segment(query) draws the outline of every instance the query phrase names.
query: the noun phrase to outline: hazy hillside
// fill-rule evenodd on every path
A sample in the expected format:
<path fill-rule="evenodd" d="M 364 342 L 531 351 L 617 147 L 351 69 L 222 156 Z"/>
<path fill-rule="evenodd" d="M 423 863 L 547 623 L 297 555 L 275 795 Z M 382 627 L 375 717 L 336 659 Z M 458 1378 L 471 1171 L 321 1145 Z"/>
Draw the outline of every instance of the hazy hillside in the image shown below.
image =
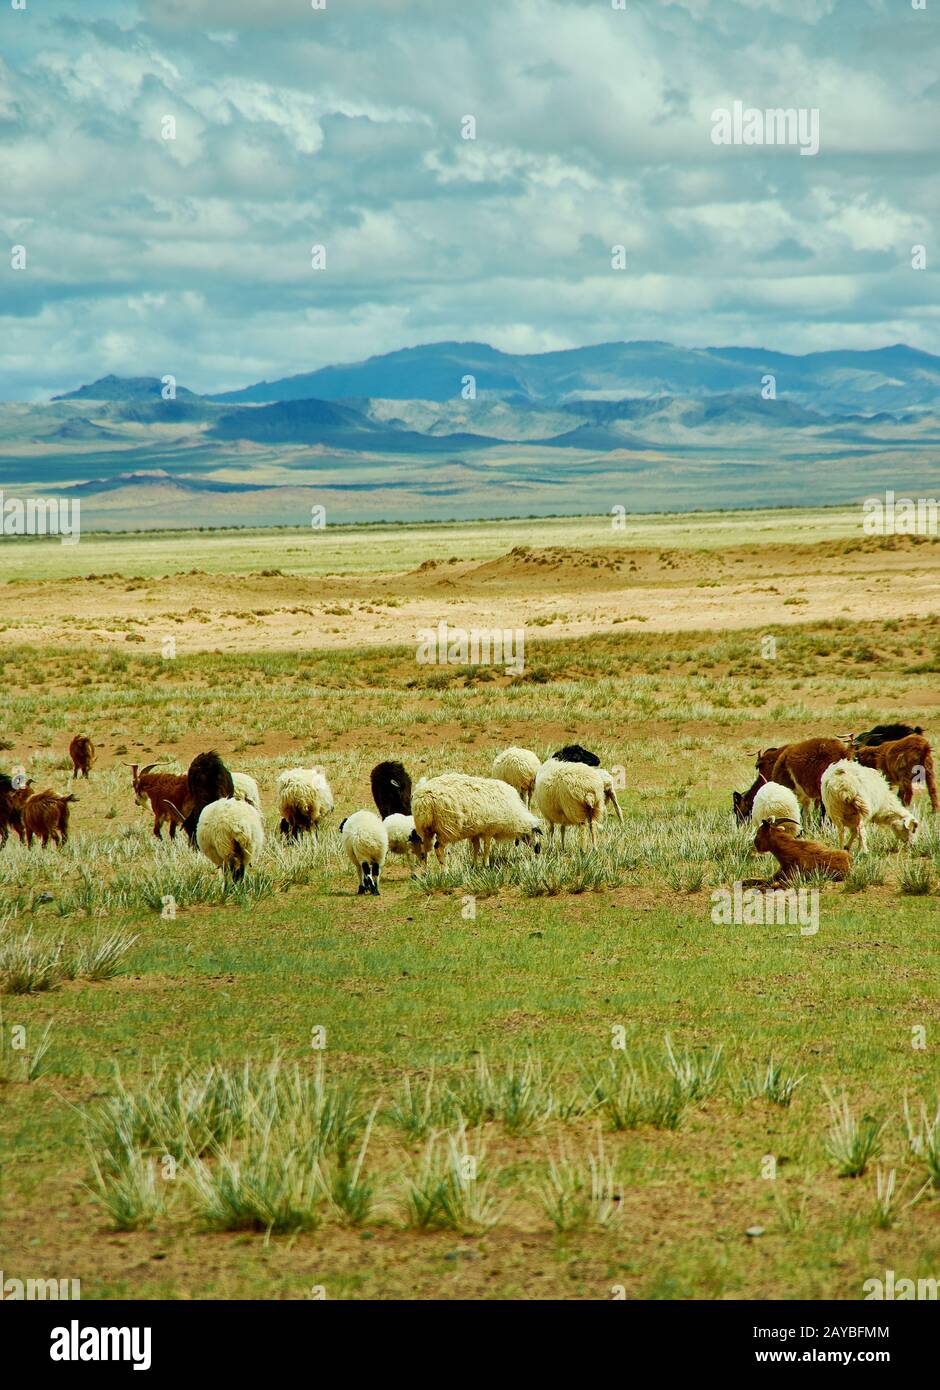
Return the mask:
<path fill-rule="evenodd" d="M 682 349 L 663 343 L 618 343 L 529 356 L 500 353 L 484 344 L 432 344 L 210 398 L 178 386 L 176 398 L 164 401 L 159 378 L 107 376 L 48 402 L 0 404 L 0 489 L 75 491 L 89 527 L 297 523 L 318 504 L 336 521 L 465 517 L 608 511 L 613 506 L 642 511 L 855 501 L 888 485 L 931 496 L 940 491 L 940 359 L 902 347 L 793 356 L 751 349 Z M 776 398 L 764 399 L 760 382 L 770 372 L 776 379 Z M 467 400 L 461 384 L 468 374 L 477 378 L 477 396 Z"/>

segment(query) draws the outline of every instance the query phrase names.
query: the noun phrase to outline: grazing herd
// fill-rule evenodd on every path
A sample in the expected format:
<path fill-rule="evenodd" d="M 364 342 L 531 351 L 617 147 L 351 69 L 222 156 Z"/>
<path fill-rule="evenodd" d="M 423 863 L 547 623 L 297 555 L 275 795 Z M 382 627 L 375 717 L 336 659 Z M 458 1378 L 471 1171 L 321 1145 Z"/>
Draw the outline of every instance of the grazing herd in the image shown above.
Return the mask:
<path fill-rule="evenodd" d="M 915 784 L 924 785 L 934 812 L 939 811 L 932 751 L 922 729 L 904 724 L 879 725 L 868 732 L 843 739 L 815 738 L 759 751 L 756 761 L 757 778 L 747 792 L 733 792 L 733 809 L 739 824 L 751 820 L 759 826 L 754 847 L 777 857 L 779 868 L 772 883 L 791 882 L 797 872 L 821 872 L 833 878 L 844 878 L 852 862 L 849 852 L 857 842 L 863 853 L 867 847 L 867 827 L 877 824 L 891 830 L 900 843 L 909 845 L 918 830 L 918 820 L 910 810 Z M 838 833 L 839 850 L 801 838 L 801 812 L 814 805 L 823 819 L 828 818 Z"/>
<path fill-rule="evenodd" d="M 490 778 L 451 771 L 413 781 L 400 761 L 382 761 L 372 769 L 370 781 L 377 812 L 361 808 L 345 818 L 339 827 L 343 847 L 357 874 L 359 894 L 378 895 L 382 870 L 389 852 L 425 865 L 432 851 L 443 866 L 447 847 L 467 840 L 473 862 L 491 863 L 495 844 L 510 841 L 539 853 L 545 827 L 550 838 L 558 827 L 562 849 L 567 827 L 581 827 L 582 844 L 597 848 L 597 827 L 609 807 L 623 821 L 614 779 L 593 752 L 570 744 L 543 760 L 531 750 L 513 746 L 496 755 Z M 812 871 L 844 879 L 856 843 L 864 853 L 868 826 L 886 826 L 901 843 L 911 843 L 919 824 L 910 809 L 915 785 L 925 785 L 934 812 L 938 807 L 932 752 L 921 728 L 894 723 L 848 738 L 812 738 L 759 751 L 753 786 L 732 796 L 737 822 L 757 824 L 755 848 L 776 858 L 775 887 Z M 164 824 L 173 840 L 180 825 L 194 846 L 236 883 L 264 846 L 262 804 L 257 781 L 246 773 L 230 771 L 216 751 L 197 754 L 184 775 L 157 770 L 158 764 L 130 765 L 134 800 L 153 814 L 153 835 L 160 840 Z M 28 846 L 66 843 L 72 794 L 63 797 L 48 789 L 34 793 L 31 780 L 0 774 L 0 848 L 13 830 Z M 280 833 L 291 841 L 313 832 L 334 809 L 334 797 L 323 768 L 294 767 L 281 772 L 276 781 Z M 802 837 L 803 817 L 812 806 L 838 831 L 839 849 Z M 76 735 L 69 744 L 73 778 L 88 777 L 96 756 L 91 738 Z"/>

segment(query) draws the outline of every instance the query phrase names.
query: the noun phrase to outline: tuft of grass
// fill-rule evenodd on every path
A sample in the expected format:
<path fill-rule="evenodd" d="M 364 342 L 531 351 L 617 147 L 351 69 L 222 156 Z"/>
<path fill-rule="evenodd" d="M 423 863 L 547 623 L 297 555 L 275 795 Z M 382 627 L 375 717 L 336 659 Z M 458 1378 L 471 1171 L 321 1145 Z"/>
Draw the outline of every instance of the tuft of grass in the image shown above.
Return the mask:
<path fill-rule="evenodd" d="M 667 1034 L 664 1039 L 667 1067 L 681 1096 L 686 1103 L 703 1101 L 711 1094 L 717 1084 L 722 1062 L 723 1046 L 718 1044 L 709 1056 L 699 1056 L 686 1051 L 681 1056 L 676 1054 L 670 1038 Z"/>
<path fill-rule="evenodd" d="M 598 1130 L 596 1151 L 589 1152 L 586 1161 L 573 1159 L 564 1146 L 556 1157 L 550 1157 L 546 1179 L 534 1185 L 534 1195 L 558 1234 L 562 1234 L 581 1229 L 593 1222 L 603 1227 L 610 1226 L 621 1214 L 620 1194 L 616 1189 L 614 1167 L 605 1152 L 602 1134 Z"/>
<path fill-rule="evenodd" d="M 117 1230 L 130 1231 L 150 1227 L 165 1207 L 163 1189 L 157 1177 L 157 1166 L 154 1158 L 142 1152 L 125 1133 L 122 1143 L 101 1156 L 92 1151 L 90 1157 L 94 1182 L 89 1187 L 93 1197 L 105 1209 Z"/>
<path fill-rule="evenodd" d="M 102 936 L 96 937 L 77 946 L 70 961 L 69 970 L 72 978 L 81 977 L 94 981 L 110 979 L 118 974 L 121 961 L 138 939 L 138 934 L 115 932 Z"/>
<path fill-rule="evenodd" d="M 790 1234 L 799 1234 L 806 1228 L 807 1218 L 808 1194 L 801 1194 L 798 1200 L 790 1201 L 783 1192 L 775 1192 L 774 1197 L 778 1215 L 782 1228 Z"/>
<path fill-rule="evenodd" d="M 2 992 L 12 994 L 23 994 L 43 992 L 56 988 L 65 976 L 62 958 L 64 943 L 60 942 L 53 945 L 43 945 L 34 941 L 31 927 L 25 933 L 5 937 L 0 943 L 0 979 L 2 983 Z"/>
<path fill-rule="evenodd" d="M 904 867 L 900 875 L 899 884 L 900 891 L 903 895 L 914 896 L 927 896 L 933 891 L 935 882 L 933 872 L 929 861 L 922 859 L 912 859 Z"/>
<path fill-rule="evenodd" d="M 940 1188 L 940 1101 L 932 1118 L 925 1103 L 921 1103 L 919 1113 L 916 1117 L 912 1115 L 907 1095 L 903 1102 L 903 1116 L 905 1131 L 911 1153 L 921 1160 L 926 1167 L 928 1184 L 934 1188 Z"/>
<path fill-rule="evenodd" d="M 706 866 L 700 863 L 679 863 L 668 868 L 665 873 L 665 881 L 672 890 L 678 893 L 690 894 L 698 892 L 703 888 L 706 877 Z"/>
<path fill-rule="evenodd" d="M 491 1067 L 481 1053 L 470 1069 L 463 1072 L 449 1090 L 448 1098 L 450 1105 L 474 1126 L 493 1121 L 501 1123 L 509 1134 L 530 1133 L 543 1127 L 558 1109 L 551 1072 L 547 1072 L 541 1059 L 531 1054 L 512 1059 L 500 1068 Z"/>
<path fill-rule="evenodd" d="M 749 1101 L 753 1099 L 762 1098 L 783 1108 L 790 1107 L 796 1089 L 805 1079 L 805 1074 L 798 1076 L 786 1072 L 782 1064 L 775 1062 L 772 1053 L 765 1064 L 756 1064 L 752 1072 L 743 1074 L 732 1086 L 732 1093 L 741 1101 Z"/>
<path fill-rule="evenodd" d="M 858 1177 L 864 1173 L 870 1160 L 878 1156 L 881 1148 L 881 1135 L 885 1125 L 870 1115 L 866 1115 L 858 1122 L 851 1109 L 845 1091 L 838 1100 L 826 1091 L 831 1120 L 825 1148 L 836 1165 L 840 1176 Z"/>
<path fill-rule="evenodd" d="M 622 1061 L 610 1059 L 600 1073 L 592 1078 L 587 1094 L 586 1109 L 598 1108 L 611 1129 L 617 1131 L 636 1129 L 646 1124 L 659 1129 L 678 1129 L 688 1109 L 688 1101 L 675 1079 L 653 1076 L 648 1061 L 642 1057 L 637 1063 L 625 1057 Z"/>
<path fill-rule="evenodd" d="M 436 1091 L 435 1075 L 432 1069 L 423 1087 L 406 1074 L 397 1093 L 393 1098 L 385 1113 L 390 1122 L 403 1132 L 409 1140 L 425 1139 L 441 1116 L 444 1107 Z"/>
<path fill-rule="evenodd" d="M 401 1202 L 405 1227 L 426 1231 L 446 1229 L 470 1233 L 479 1233 L 492 1228 L 503 1214 L 491 1192 L 491 1178 L 483 1172 L 485 1153 L 479 1131 L 473 1146 L 468 1142 L 465 1123 L 462 1116 L 452 1131 L 430 1136 L 419 1159 L 415 1162 L 406 1177 Z"/>
<path fill-rule="evenodd" d="M 193 1155 L 187 1166 L 187 1178 L 200 1218 L 209 1229 L 235 1231 L 263 1231 L 266 1235 L 313 1230 L 320 1224 L 323 1181 L 314 1155 L 293 1145 L 293 1136 L 278 1127 L 273 1117 L 260 1131 L 253 1133 L 247 1143 L 235 1149 L 217 1151 L 213 1165 Z"/>
<path fill-rule="evenodd" d="M 322 1156 L 317 1164 L 322 1188 L 330 1207 L 342 1224 L 354 1227 L 361 1226 L 368 1218 L 372 1210 L 374 1197 L 374 1178 L 362 1173 L 376 1112 L 374 1108 L 368 1118 L 358 1155 L 352 1163 L 347 1157 L 337 1158 L 334 1162 Z"/>
<path fill-rule="evenodd" d="M 879 1166 L 876 1171 L 876 1185 L 875 1198 L 873 1206 L 873 1218 L 876 1225 L 883 1229 L 891 1228 L 896 1218 L 895 1205 L 896 1171 L 893 1167 L 887 1173 Z"/>

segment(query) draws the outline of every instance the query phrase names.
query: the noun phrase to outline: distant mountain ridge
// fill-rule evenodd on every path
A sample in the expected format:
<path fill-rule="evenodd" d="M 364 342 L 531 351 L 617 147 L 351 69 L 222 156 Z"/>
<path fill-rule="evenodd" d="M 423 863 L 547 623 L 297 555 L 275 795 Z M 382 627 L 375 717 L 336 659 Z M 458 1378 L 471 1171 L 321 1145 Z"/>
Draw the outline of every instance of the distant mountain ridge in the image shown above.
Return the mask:
<path fill-rule="evenodd" d="M 825 415 L 896 413 L 940 408 L 940 358 L 902 344 L 867 350 L 843 349 L 796 355 L 760 348 L 727 347 L 685 348 L 658 341 L 608 343 L 535 354 L 510 354 L 483 343 L 441 342 L 400 349 L 355 363 L 331 366 L 230 391 L 200 395 L 180 385 L 176 389 L 177 400 L 208 405 L 269 405 L 291 401 L 360 402 L 373 400 L 445 403 L 466 400 L 502 401 L 509 405 L 557 408 L 579 401 L 734 396 L 760 399 L 766 376 L 774 377 L 776 397 Z M 161 381 L 156 378 L 123 378 L 110 375 L 54 400 L 101 400 L 161 404 Z"/>
<path fill-rule="evenodd" d="M 82 386 L 70 392 L 51 397 L 53 401 L 88 399 L 92 400 L 127 401 L 162 400 L 163 379 L 144 377 L 120 377 L 112 374 L 99 379 L 93 383 Z M 198 394 L 184 387 L 175 386 L 175 398 L 198 399 Z"/>
<path fill-rule="evenodd" d="M 205 397 L 210 400 L 236 404 L 255 404 L 296 399 L 340 400 L 358 398 L 444 401 L 460 399 L 468 377 L 472 377 L 477 396 L 556 406 L 578 398 L 616 399 L 634 397 L 760 394 L 764 376 L 775 376 L 777 394 L 826 414 L 865 413 L 940 406 L 940 358 L 900 344 L 878 349 L 821 351 L 800 356 L 763 349 L 731 347 L 685 348 L 654 341 L 609 343 L 537 354 L 507 354 L 486 344 L 446 342 L 402 349 L 347 365 L 330 367 Z"/>
<path fill-rule="evenodd" d="M 108 375 L 49 401 L 0 403 L 0 490 L 29 488 L 76 494 L 89 525 L 132 528 L 182 524 L 305 524 L 312 505 L 327 507 L 331 521 L 494 517 L 636 510 L 671 510 L 854 501 L 890 488 L 933 497 L 940 486 L 940 358 L 900 345 L 864 351 L 838 350 L 797 356 L 758 348 L 687 348 L 651 341 L 608 343 L 545 353 L 513 355 L 477 342 L 428 344 L 210 396 L 178 384 L 173 399 L 164 399 L 161 377 Z"/>

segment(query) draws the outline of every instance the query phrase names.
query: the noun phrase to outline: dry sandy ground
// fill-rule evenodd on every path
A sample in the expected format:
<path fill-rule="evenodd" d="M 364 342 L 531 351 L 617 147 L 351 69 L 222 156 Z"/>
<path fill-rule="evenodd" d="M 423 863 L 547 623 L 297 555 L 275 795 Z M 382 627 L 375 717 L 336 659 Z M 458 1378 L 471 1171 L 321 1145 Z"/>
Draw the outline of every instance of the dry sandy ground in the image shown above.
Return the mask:
<path fill-rule="evenodd" d="M 558 638 L 614 629 L 618 624 L 643 631 L 715 630 L 813 622 L 841 616 L 851 620 L 898 619 L 940 611 L 940 552 L 935 541 L 893 537 L 888 540 L 829 541 L 810 545 L 743 547 L 723 551 L 541 548 L 518 546 L 494 561 L 429 560 L 401 573 L 322 577 L 267 571 L 234 575 L 207 574 L 197 570 L 154 580 L 115 574 L 1 585 L 0 647 L 21 644 L 81 646 L 138 642 L 146 652 L 160 651 L 166 638 L 175 637 L 177 651 L 300 650 L 414 643 L 418 632 L 443 622 L 466 629 L 511 628 Z"/>

